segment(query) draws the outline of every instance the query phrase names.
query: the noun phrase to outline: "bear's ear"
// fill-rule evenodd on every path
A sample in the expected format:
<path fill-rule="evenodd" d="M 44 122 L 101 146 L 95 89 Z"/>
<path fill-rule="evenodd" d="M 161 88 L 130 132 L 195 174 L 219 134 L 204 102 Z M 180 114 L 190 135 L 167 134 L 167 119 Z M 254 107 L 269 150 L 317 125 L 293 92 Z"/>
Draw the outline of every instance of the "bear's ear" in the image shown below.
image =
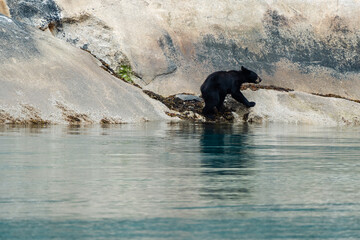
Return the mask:
<path fill-rule="evenodd" d="M 248 69 L 242 66 L 241 65 L 241 70 L 245 72 L 250 70 L 248 70 Z"/>

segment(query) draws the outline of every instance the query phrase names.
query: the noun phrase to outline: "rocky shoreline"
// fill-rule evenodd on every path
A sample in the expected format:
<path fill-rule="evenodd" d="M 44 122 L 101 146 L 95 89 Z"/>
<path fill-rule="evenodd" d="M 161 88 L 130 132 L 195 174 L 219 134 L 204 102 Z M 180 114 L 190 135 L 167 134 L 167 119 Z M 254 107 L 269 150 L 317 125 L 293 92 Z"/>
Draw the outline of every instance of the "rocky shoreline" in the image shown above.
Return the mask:
<path fill-rule="evenodd" d="M 249 100 L 256 102 L 255 108 L 246 109 L 230 97 L 225 100 L 225 111 L 216 115 L 214 122 L 241 122 L 264 123 L 270 122 L 303 124 L 338 125 L 359 125 L 360 110 L 358 48 L 360 40 L 358 26 L 351 16 L 358 16 L 359 3 L 350 2 L 340 10 L 331 4 L 317 3 L 308 4 L 298 1 L 281 0 L 268 5 L 261 1 L 246 0 L 249 4 L 221 1 L 216 11 L 193 0 L 183 3 L 170 0 L 161 2 L 151 1 L 68 1 L 62 0 L 34 1 L 0 0 L 0 108 L 0 124 L 46 125 L 51 124 L 116 124 L 151 121 L 183 121 L 210 122 L 201 115 L 203 103 L 199 96 L 199 87 L 209 73 L 220 70 L 239 69 L 242 64 L 257 72 L 264 80 L 264 85 L 244 85 L 242 91 Z M 233 7 L 243 9 L 248 4 L 246 11 L 232 11 Z M 320 7 L 326 14 L 320 16 L 317 11 Z M 135 74 L 133 79 L 128 77 L 129 72 Z M 251 11 L 251 21 L 247 16 Z"/>
<path fill-rule="evenodd" d="M 278 123 L 315 124 L 332 126 L 341 125 L 360 125 L 359 100 L 349 99 L 337 95 L 329 94 L 326 95 L 314 93 L 310 94 L 298 92 L 290 89 L 272 86 L 252 85 L 247 85 L 242 87 L 242 91 L 251 91 L 252 95 L 256 91 L 264 91 L 268 94 L 277 98 L 285 97 L 294 100 L 296 107 L 287 108 L 287 104 L 283 104 L 283 111 L 271 110 L 271 105 L 264 104 L 267 111 L 258 110 L 265 101 L 258 102 L 254 109 L 249 109 L 236 101 L 229 96 L 224 100 L 224 111 L 216 113 L 214 119 L 207 119 L 201 114 L 204 103 L 200 97 L 185 93 L 173 95 L 165 97 L 147 90 L 143 91 L 152 98 L 159 101 L 173 111 L 165 113 L 172 117 L 177 117 L 186 121 L 216 123 L 241 123 L 239 122 L 255 123 L 278 122 Z M 339 108 L 349 109 L 344 111 L 340 109 L 338 111 L 333 105 L 343 104 Z M 189 96 L 189 100 L 180 99 L 179 95 Z M 304 102 L 302 98 L 310 99 L 308 103 Z M 295 99 L 304 104 L 297 104 Z M 281 108 L 282 104 L 273 107 Z M 305 118 L 297 117 L 297 115 L 305 116 Z M 267 112 L 267 114 L 262 113 Z"/>

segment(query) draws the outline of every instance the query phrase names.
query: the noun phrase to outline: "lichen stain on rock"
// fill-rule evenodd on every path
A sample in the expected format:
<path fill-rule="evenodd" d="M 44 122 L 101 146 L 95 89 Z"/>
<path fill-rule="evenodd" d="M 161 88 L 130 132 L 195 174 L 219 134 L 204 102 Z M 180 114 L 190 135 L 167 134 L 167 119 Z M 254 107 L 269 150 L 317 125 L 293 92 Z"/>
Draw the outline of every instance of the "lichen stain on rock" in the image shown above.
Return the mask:
<path fill-rule="evenodd" d="M 165 75 L 170 74 L 176 71 L 177 70 L 177 66 L 175 61 L 178 59 L 178 52 L 176 48 L 170 35 L 166 32 L 167 33 L 164 33 L 162 37 L 159 38 L 158 42 L 159 46 L 163 52 L 164 55 L 168 64 L 167 71 L 158 75 Z"/>
<path fill-rule="evenodd" d="M 0 110 L 0 123 L 3 124 L 15 124 L 20 122 L 20 119 L 17 119 L 11 116 L 10 114 L 3 110 Z"/>
<path fill-rule="evenodd" d="M 91 18 L 90 14 L 86 13 L 82 13 L 79 15 L 74 17 L 68 18 L 70 17 L 64 18 L 61 19 L 61 23 L 66 24 L 70 24 L 81 23 L 87 21 Z"/>
<path fill-rule="evenodd" d="M 326 97 L 335 98 L 342 99 L 358 103 L 360 103 L 360 100 L 356 99 L 353 99 L 345 97 L 335 94 L 324 94 L 316 93 L 312 93 L 312 94 L 317 96 Z"/>
<path fill-rule="evenodd" d="M 58 102 L 56 102 L 56 107 L 60 109 L 62 112 L 63 117 L 65 121 L 72 125 L 90 124 L 94 123 L 91 119 L 87 114 L 78 113 L 73 110 L 70 109 L 64 105 Z"/>
<path fill-rule="evenodd" d="M 197 44 L 197 57 L 198 61 L 212 65 L 213 69 L 227 69 L 232 68 L 237 69 L 242 64 L 254 69 L 261 69 L 271 74 L 276 70 L 274 64 L 284 58 L 288 59 L 292 62 L 301 65 L 300 69 L 305 73 L 310 73 L 312 67 L 324 67 L 336 70 L 340 73 L 345 72 L 360 72 L 360 35 L 349 27 L 344 19 L 336 15 L 330 19 L 328 28 L 332 30 L 327 32 L 325 36 L 319 35 L 311 24 L 307 23 L 301 15 L 297 15 L 291 18 L 285 16 L 274 10 L 269 9 L 264 15 L 262 22 L 263 26 L 263 30 L 253 30 L 259 32 L 253 33 L 239 32 L 239 39 L 234 38 L 230 39 L 221 34 L 217 35 L 209 34 L 204 36 L 201 41 Z M 247 47 L 247 43 L 242 42 L 244 38 L 256 44 L 260 49 L 256 52 Z M 253 36 L 261 36 L 256 38 Z"/>
<path fill-rule="evenodd" d="M 274 10 L 268 9 L 264 17 L 264 21 L 270 23 L 270 25 L 277 27 L 277 28 L 282 27 L 287 27 L 289 26 L 289 22 L 288 18 L 278 13 L 278 11 Z"/>
<path fill-rule="evenodd" d="M 346 22 L 343 18 L 339 16 L 335 16 L 335 17 L 331 19 L 330 24 L 330 28 L 333 32 L 338 33 L 344 34 L 348 34 L 352 32 L 349 28 Z"/>
<path fill-rule="evenodd" d="M 51 124 L 51 121 L 42 118 L 40 112 L 34 107 L 30 105 L 26 104 L 21 104 L 21 116 L 16 117 L 14 116 L 10 113 L 4 110 L 0 110 L 0 124 L 5 124 L 24 125 L 47 125 Z"/>
<path fill-rule="evenodd" d="M 22 114 L 24 114 L 25 118 L 25 120 L 24 121 L 30 124 L 45 125 L 50 124 L 51 122 L 47 120 L 42 119 L 40 112 L 34 107 L 30 105 L 24 104 L 22 104 Z"/>
<path fill-rule="evenodd" d="M 268 11 L 264 17 L 263 23 L 266 35 L 264 39 L 265 43 L 266 59 L 274 61 L 278 61 L 282 58 L 287 58 L 293 62 L 301 64 L 304 68 L 312 65 L 330 68 L 340 72 L 358 72 L 360 69 L 358 58 L 360 51 L 357 46 L 360 44 L 360 39 L 358 35 L 351 32 L 343 19 L 338 16 L 331 17 L 329 21 L 329 27 L 333 31 L 327 32 L 324 37 L 316 33 L 314 27 L 309 24 L 304 22 L 301 18 L 295 17 L 292 19 L 287 18 L 274 11 Z M 304 69 L 305 73 L 308 70 Z"/>
<path fill-rule="evenodd" d="M 100 124 L 104 125 L 111 124 L 123 124 L 125 123 L 120 120 L 113 118 L 105 117 L 100 120 Z"/>

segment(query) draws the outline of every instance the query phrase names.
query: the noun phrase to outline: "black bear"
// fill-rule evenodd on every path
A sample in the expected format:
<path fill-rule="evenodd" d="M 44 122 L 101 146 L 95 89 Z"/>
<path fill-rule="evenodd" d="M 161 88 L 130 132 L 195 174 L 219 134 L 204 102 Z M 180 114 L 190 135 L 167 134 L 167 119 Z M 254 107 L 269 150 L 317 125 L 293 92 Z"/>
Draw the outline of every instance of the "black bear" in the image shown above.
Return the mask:
<path fill-rule="evenodd" d="M 259 83 L 263 80 L 254 72 L 245 68 L 246 67 L 241 67 L 241 71 L 221 71 L 215 72 L 209 75 L 201 86 L 200 91 L 201 89 L 202 97 L 205 102 L 205 106 L 203 109 L 203 114 L 206 116 L 211 115 L 215 113 L 214 108 L 215 106 L 219 112 L 223 110 L 223 103 L 225 98 L 227 94 L 231 94 L 232 97 L 239 102 L 244 104 L 248 108 L 255 106 L 255 102 L 249 102 L 245 97 L 240 91 L 240 88 L 243 83 Z"/>

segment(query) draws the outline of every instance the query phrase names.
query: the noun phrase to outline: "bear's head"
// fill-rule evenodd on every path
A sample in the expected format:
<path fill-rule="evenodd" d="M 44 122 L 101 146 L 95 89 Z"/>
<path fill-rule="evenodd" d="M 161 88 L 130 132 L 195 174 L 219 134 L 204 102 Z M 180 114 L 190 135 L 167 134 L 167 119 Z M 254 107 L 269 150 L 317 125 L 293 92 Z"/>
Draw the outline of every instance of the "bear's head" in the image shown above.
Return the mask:
<path fill-rule="evenodd" d="M 261 82 L 262 80 L 256 73 L 242 66 L 241 69 L 242 73 L 244 74 L 245 82 L 249 83 L 253 83 L 257 84 Z"/>

